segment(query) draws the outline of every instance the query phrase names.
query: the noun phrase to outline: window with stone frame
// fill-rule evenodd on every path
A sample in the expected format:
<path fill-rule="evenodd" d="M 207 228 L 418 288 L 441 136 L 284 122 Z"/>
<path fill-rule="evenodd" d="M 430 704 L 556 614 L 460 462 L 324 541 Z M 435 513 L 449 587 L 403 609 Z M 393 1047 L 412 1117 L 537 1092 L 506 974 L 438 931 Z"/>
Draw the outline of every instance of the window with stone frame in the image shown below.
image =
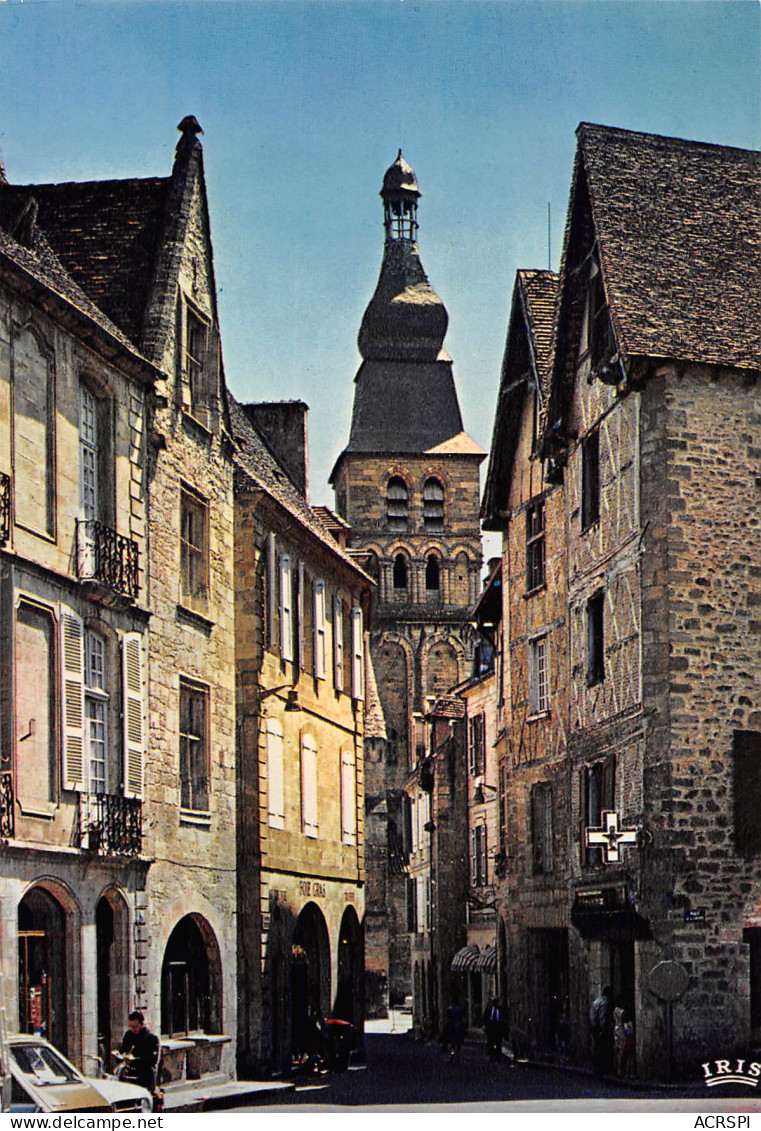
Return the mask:
<path fill-rule="evenodd" d="M 208 502 L 192 488 L 182 484 L 180 495 L 180 583 L 181 603 L 198 611 L 205 611 L 208 595 L 209 575 L 209 511 Z"/>
<path fill-rule="evenodd" d="M 736 730 L 733 732 L 732 759 L 734 808 L 734 842 L 737 853 L 744 858 L 752 858 L 761 854 L 761 822 L 758 817 L 761 810 L 761 732 Z"/>
<path fill-rule="evenodd" d="M 485 822 L 478 822 L 471 828 L 471 883 L 473 887 L 480 887 L 488 884 L 487 863 L 487 830 Z"/>
<path fill-rule="evenodd" d="M 529 641 L 528 648 L 529 683 L 529 716 L 536 716 L 544 714 L 549 710 L 550 700 L 548 642 L 547 634 Z"/>
<path fill-rule="evenodd" d="M 404 480 L 397 475 L 388 480 L 387 491 L 386 511 L 387 517 L 387 526 L 390 531 L 397 532 L 406 531 L 408 522 L 408 489 Z"/>
<path fill-rule="evenodd" d="M 598 590 L 588 600 L 586 606 L 586 633 L 587 645 L 586 668 L 586 686 L 591 687 L 603 681 L 605 675 L 604 652 L 605 647 L 604 634 L 604 608 L 605 596 L 603 590 Z"/>
<path fill-rule="evenodd" d="M 468 751 L 469 771 L 472 776 L 479 776 L 483 774 L 485 769 L 485 714 L 481 712 L 468 719 Z"/>
<path fill-rule="evenodd" d="M 596 428 L 587 434 L 581 441 L 581 462 L 582 472 L 581 495 L 581 528 L 583 533 L 599 522 L 600 514 L 600 431 Z"/>
<path fill-rule="evenodd" d="M 526 515 L 526 590 L 530 593 L 545 585 L 545 504 L 543 498 L 527 506 Z"/>
<path fill-rule="evenodd" d="M 534 785 L 531 790 L 532 867 L 534 874 L 549 874 L 553 867 L 553 830 L 552 789 L 549 782 L 542 782 Z"/>
<path fill-rule="evenodd" d="M 213 337 L 209 318 L 184 295 L 181 295 L 182 341 L 180 372 L 181 403 L 183 408 L 203 424 L 207 424 L 209 419 L 210 378 Z"/>
<path fill-rule="evenodd" d="M 429 477 L 424 484 L 423 499 L 424 527 L 427 533 L 443 532 L 444 528 L 444 489 L 440 481 L 433 477 Z"/>
<path fill-rule="evenodd" d="M 581 827 L 579 831 L 581 860 L 585 867 L 597 867 L 603 863 L 602 848 L 597 846 L 586 847 L 586 829 L 602 829 L 602 813 L 606 811 L 615 811 L 615 787 L 616 765 L 615 755 L 612 754 L 580 769 L 579 775 Z"/>
<path fill-rule="evenodd" d="M 201 684 L 181 679 L 179 690 L 179 734 L 180 746 L 179 757 L 180 805 L 182 810 L 208 813 L 210 792 L 209 735 L 209 688 Z"/>

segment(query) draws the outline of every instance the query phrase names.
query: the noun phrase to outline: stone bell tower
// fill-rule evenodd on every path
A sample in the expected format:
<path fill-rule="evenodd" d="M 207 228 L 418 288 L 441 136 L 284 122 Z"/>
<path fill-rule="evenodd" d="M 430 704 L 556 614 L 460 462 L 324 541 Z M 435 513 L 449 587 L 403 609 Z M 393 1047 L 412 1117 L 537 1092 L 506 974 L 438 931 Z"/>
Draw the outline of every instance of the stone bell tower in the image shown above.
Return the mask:
<path fill-rule="evenodd" d="M 368 872 L 366 935 L 368 1011 L 385 995 L 393 1003 L 411 992 L 405 858 L 409 848 L 405 786 L 423 751 L 422 719 L 432 701 L 471 674 L 472 646 L 469 616 L 480 589 L 479 466 L 486 453 L 464 432 L 450 358 L 442 347 L 449 319 L 446 308 L 427 280 L 418 249 L 418 203 L 421 195 L 415 175 L 400 153 L 383 178 L 384 251 L 379 280 L 358 332 L 362 362 L 356 377 L 350 438 L 331 475 L 338 513 L 350 524 L 349 547 L 368 554 L 368 568 L 378 583 L 371 633 L 371 649 L 388 738 L 383 752 L 366 752 L 366 824 Z"/>

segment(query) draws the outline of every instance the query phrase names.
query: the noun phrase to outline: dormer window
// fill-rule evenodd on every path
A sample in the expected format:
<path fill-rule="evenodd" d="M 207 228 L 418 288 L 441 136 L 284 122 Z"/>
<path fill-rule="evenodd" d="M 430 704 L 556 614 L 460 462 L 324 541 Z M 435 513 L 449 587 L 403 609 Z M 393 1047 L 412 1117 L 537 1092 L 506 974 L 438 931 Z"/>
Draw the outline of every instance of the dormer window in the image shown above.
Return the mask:
<path fill-rule="evenodd" d="M 408 492 L 406 484 L 401 477 L 393 477 L 388 481 L 387 494 L 387 522 L 389 530 L 399 532 L 406 530 L 408 521 Z"/>
<path fill-rule="evenodd" d="M 425 532 L 442 532 L 444 528 L 444 491 L 440 482 L 434 478 L 429 478 L 424 485 L 423 499 L 424 519 Z"/>
<path fill-rule="evenodd" d="M 588 311 L 587 330 L 588 346 L 591 365 L 594 370 L 615 353 L 616 348 L 608 305 L 605 295 L 602 274 L 598 265 L 594 264 L 588 292 Z"/>
<path fill-rule="evenodd" d="M 212 389 L 211 373 L 212 365 L 212 326 L 207 316 L 183 295 L 181 301 L 182 335 L 181 348 L 179 354 L 178 396 L 185 411 L 204 424 L 208 424 L 210 405 L 209 400 Z"/>

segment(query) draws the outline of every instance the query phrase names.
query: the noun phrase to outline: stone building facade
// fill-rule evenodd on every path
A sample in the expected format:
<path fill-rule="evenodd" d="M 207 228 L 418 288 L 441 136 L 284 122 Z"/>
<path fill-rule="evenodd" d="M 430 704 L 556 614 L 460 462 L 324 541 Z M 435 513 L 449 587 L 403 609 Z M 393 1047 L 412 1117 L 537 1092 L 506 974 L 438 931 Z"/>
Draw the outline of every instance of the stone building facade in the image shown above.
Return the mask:
<path fill-rule="evenodd" d="M 387 734 L 386 758 L 375 760 L 366 795 L 368 850 L 374 866 L 368 874 L 366 933 L 369 1010 L 381 1014 L 411 993 L 404 857 L 409 850 L 409 827 L 405 783 L 423 752 L 423 718 L 432 702 L 470 674 L 473 644 L 467 618 L 480 590 L 481 551 L 478 524 L 479 465 L 484 454 L 463 430 L 450 357 L 442 350 L 449 315 L 428 281 L 420 260 L 417 239 L 417 205 L 420 194 L 415 175 L 400 154 L 385 174 L 381 195 L 384 207 L 385 245 L 379 280 L 360 327 L 359 346 L 363 359 L 357 375 L 350 438 L 331 475 L 338 515 L 349 524 L 349 546 L 367 555 L 368 569 L 377 582 L 370 641 Z"/>
<path fill-rule="evenodd" d="M 250 422 L 295 414 L 294 405 L 239 405 L 231 400 L 230 409 L 236 443 L 235 574 L 236 666 L 240 810 L 238 822 L 238 909 L 240 969 L 239 1071 L 286 1070 L 307 1048 L 308 1012 L 313 1009 L 351 1022 L 361 1035 L 364 1015 L 364 713 L 374 700 L 372 679 L 366 679 L 366 625 L 373 585 L 356 560 L 343 550 L 319 515 L 309 507 L 302 489 L 306 482 L 305 407 L 300 405 L 301 427 L 289 433 L 302 438 L 277 462 Z M 287 427 L 268 428 L 268 436 L 287 436 Z"/>
<path fill-rule="evenodd" d="M 759 652 L 754 614 L 759 594 L 756 500 L 759 423 L 759 240 L 758 153 L 582 124 L 578 146 L 555 314 L 554 353 L 543 390 L 538 458 L 547 483 L 563 483 L 566 559 L 566 693 L 549 686 L 551 710 L 564 711 L 567 749 L 562 783 L 550 795 L 553 860 L 549 885 L 556 894 L 557 926 L 567 937 L 567 1040 L 572 1057 L 589 1060 L 588 1008 L 604 985 L 635 1022 L 637 1072 L 652 1077 L 675 1071 L 699 1076 L 717 1048 L 743 1057 L 757 1040 L 759 1018 L 758 845 L 753 814 L 758 798 Z M 536 1046 L 559 1034 L 549 1006 L 540 1028 L 527 1034 Z M 533 911 L 511 901 L 516 937 L 531 932 Z M 495 463 L 486 500 L 487 518 L 496 517 L 500 470 Z M 519 855 L 508 860 L 508 894 L 526 881 Z M 508 803 L 527 786 L 519 774 L 509 776 Z M 679 991 L 669 1007 L 661 978 L 664 973 Z M 499 490 L 509 491 L 515 475 L 507 468 Z M 588 831 L 613 828 L 606 844 Z M 511 673 L 513 702 L 524 694 Z M 524 831 L 537 852 L 536 827 Z"/>
<path fill-rule="evenodd" d="M 98 332 L 67 315 L 68 337 L 57 340 L 29 306 L 18 347 L 9 321 L 15 404 L 21 404 L 12 476 L 22 475 L 12 513 L 24 525 L 25 497 L 48 500 L 48 510 L 30 521 L 43 540 L 13 539 L 13 548 L 35 561 L 34 574 L 47 577 L 46 609 L 24 613 L 30 656 L 49 669 L 50 703 L 63 703 L 60 725 L 50 716 L 37 731 L 16 685 L 14 773 L 24 772 L 23 733 L 31 733 L 39 766 L 49 745 L 52 768 L 45 822 L 20 820 L 17 831 L 34 842 L 34 854 L 23 852 L 25 882 L 7 896 L 4 927 L 23 949 L 27 933 L 48 915 L 52 936 L 67 938 L 63 954 L 54 960 L 52 949 L 28 961 L 49 984 L 66 973 L 73 995 L 64 1044 L 78 1060 L 107 1050 L 123 1030 L 127 1008 L 142 1007 L 162 1037 L 166 1082 L 234 1069 L 236 1023 L 236 801 L 233 604 L 233 454 L 221 366 L 211 243 L 198 123 L 187 117 L 169 178 L 0 187 L 1 206 L 18 238 L 30 242 L 21 269 L 48 272 L 35 292 L 38 304 L 55 311 L 53 292 L 64 293 Z M 32 880 L 53 874 L 51 844 L 59 844 L 77 879 Z M 47 402 L 29 394 L 33 366 L 47 377 Z M 78 745 L 91 754 L 78 779 L 69 769 Z M 49 454 L 44 470 L 32 470 L 29 455 L 33 443 Z M 35 1027 L 21 1004 L 10 1011 L 23 1028 Z M 71 939 L 89 940 L 80 957 Z M 94 345 L 107 362 L 86 356 Z M 61 617 L 61 649 L 53 647 Z M 12 580 L 6 590 L 10 618 Z"/>

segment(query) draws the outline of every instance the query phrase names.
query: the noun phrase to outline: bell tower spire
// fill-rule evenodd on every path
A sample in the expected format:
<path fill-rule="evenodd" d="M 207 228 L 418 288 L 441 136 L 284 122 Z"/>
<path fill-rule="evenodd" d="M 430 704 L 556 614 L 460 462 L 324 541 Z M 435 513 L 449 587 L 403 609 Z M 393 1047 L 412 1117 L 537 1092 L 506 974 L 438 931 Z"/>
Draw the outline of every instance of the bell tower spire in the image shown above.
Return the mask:
<path fill-rule="evenodd" d="M 418 228 L 417 215 L 417 202 L 421 195 L 414 172 L 403 158 L 401 149 L 399 149 L 397 159 L 386 172 L 380 194 L 384 203 L 384 224 L 386 236 L 386 244 L 400 240 L 416 241 Z"/>

